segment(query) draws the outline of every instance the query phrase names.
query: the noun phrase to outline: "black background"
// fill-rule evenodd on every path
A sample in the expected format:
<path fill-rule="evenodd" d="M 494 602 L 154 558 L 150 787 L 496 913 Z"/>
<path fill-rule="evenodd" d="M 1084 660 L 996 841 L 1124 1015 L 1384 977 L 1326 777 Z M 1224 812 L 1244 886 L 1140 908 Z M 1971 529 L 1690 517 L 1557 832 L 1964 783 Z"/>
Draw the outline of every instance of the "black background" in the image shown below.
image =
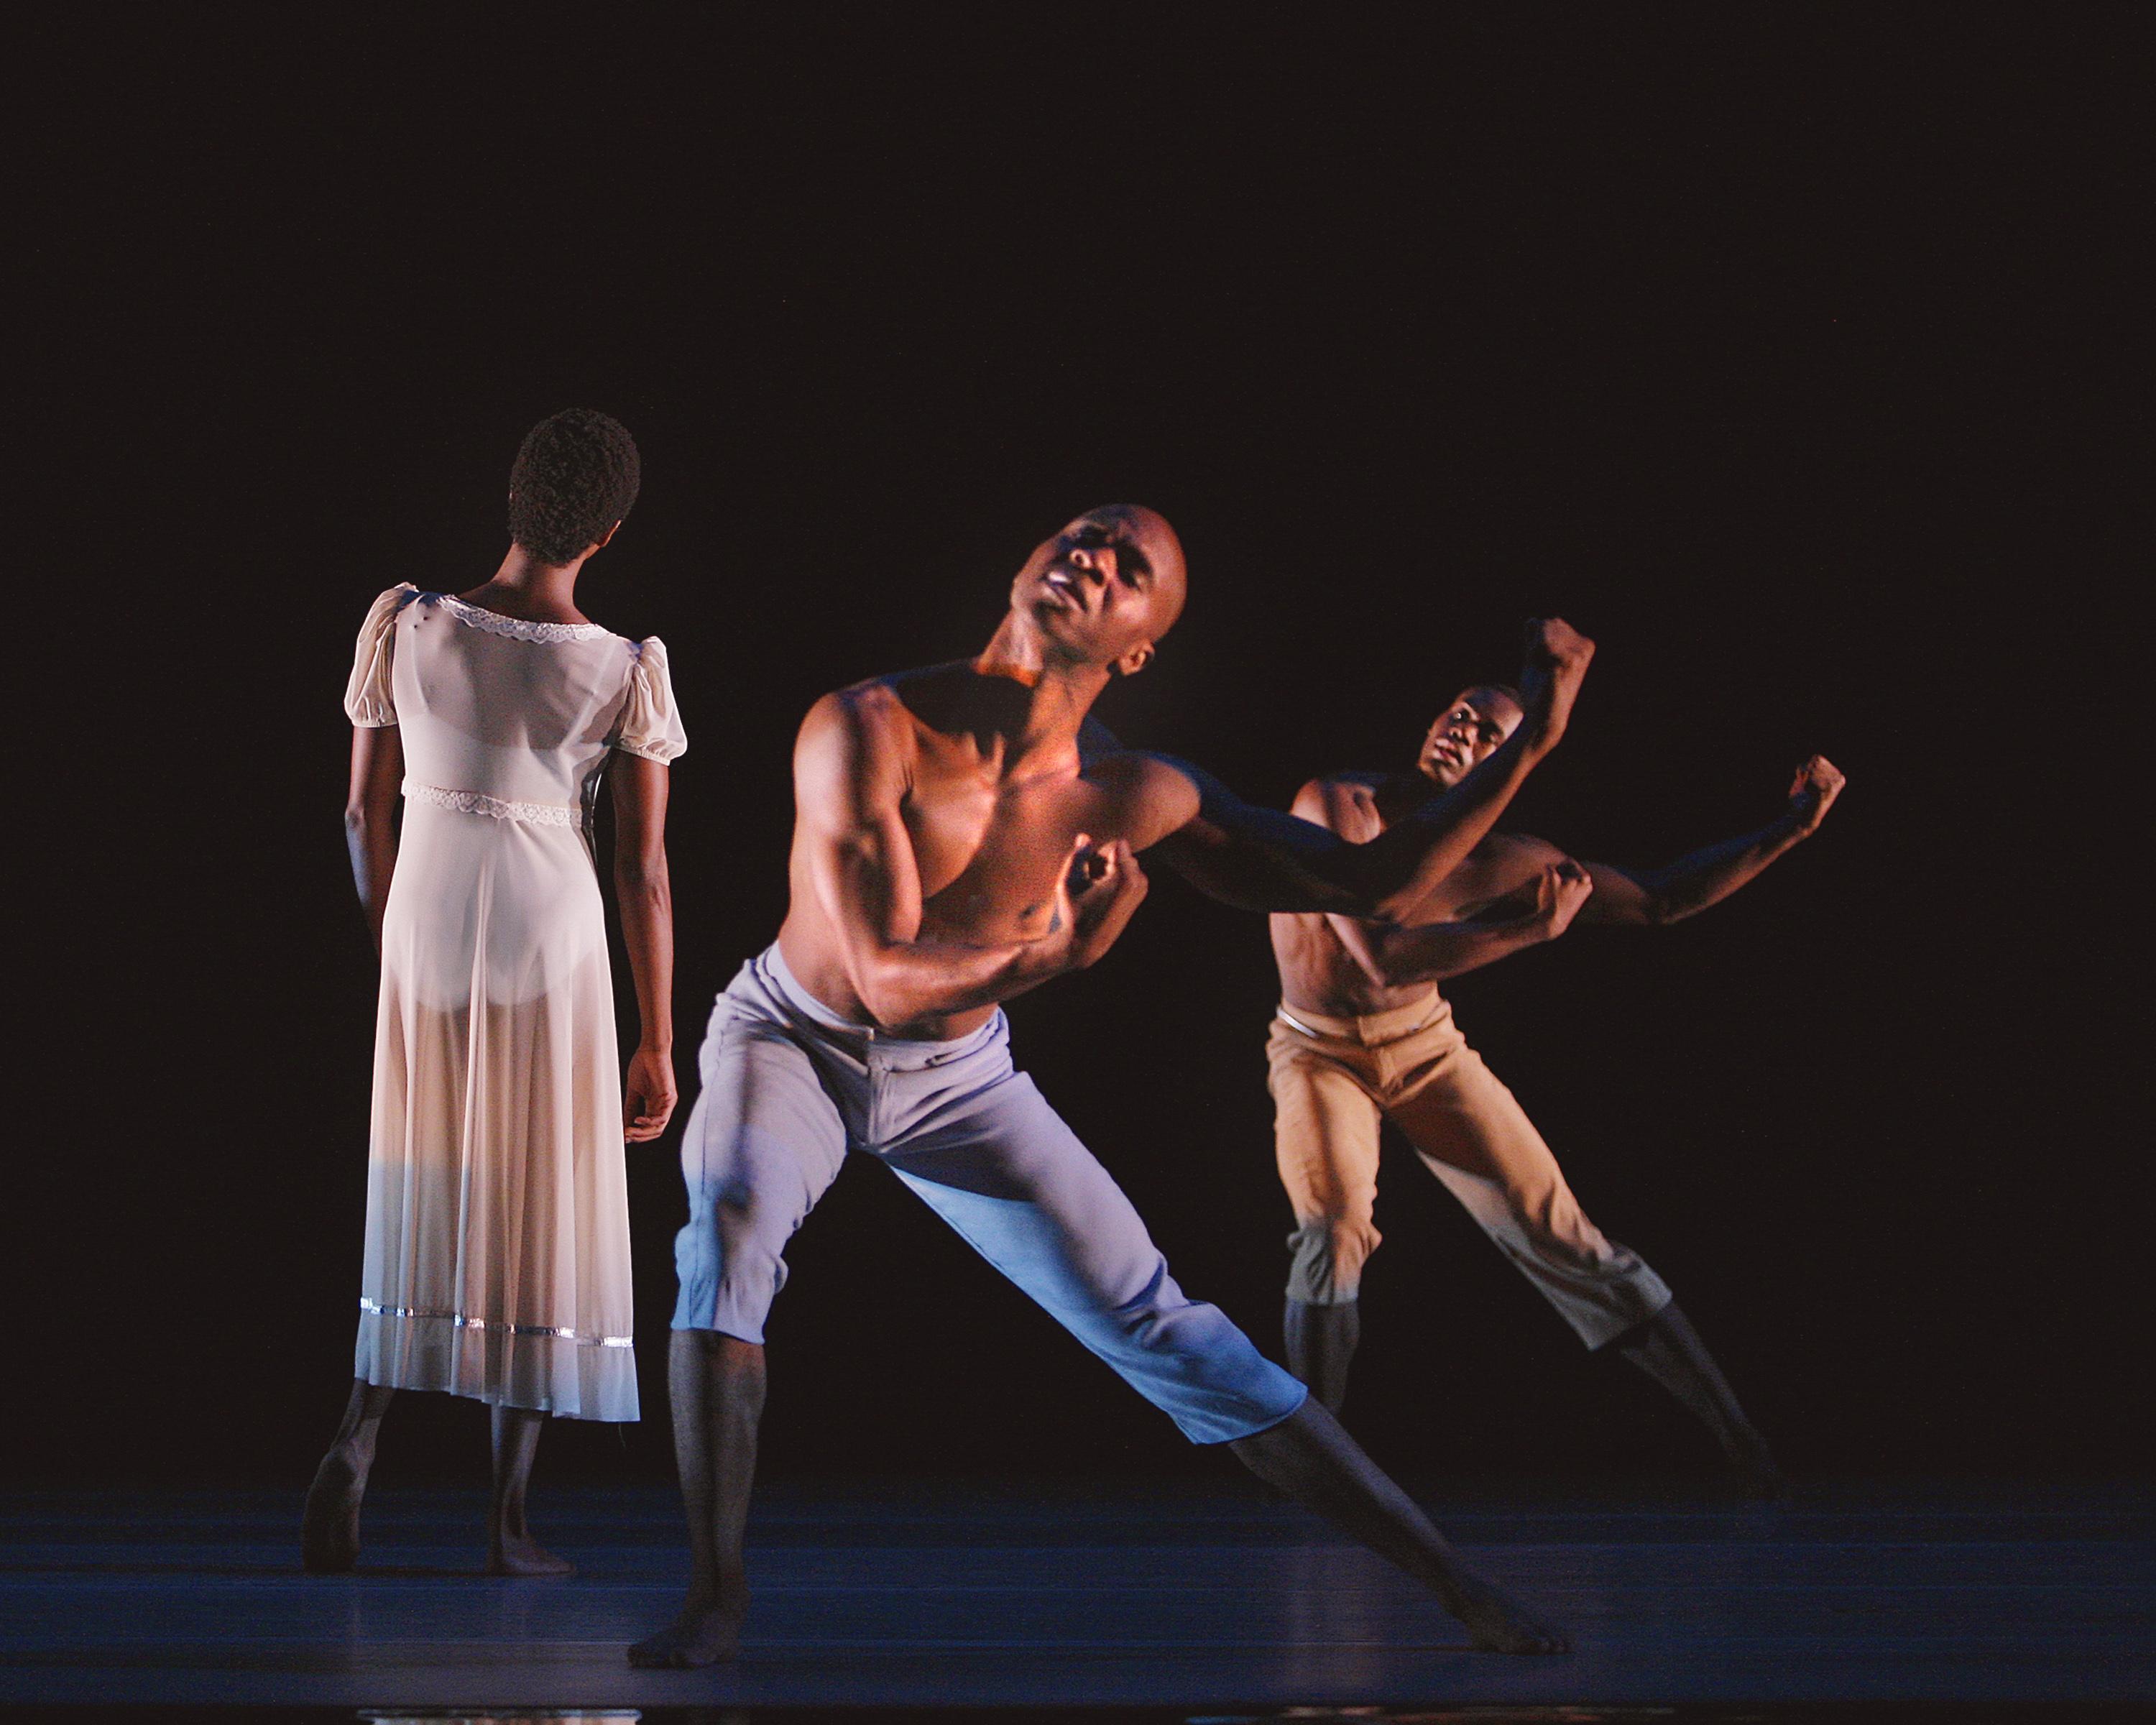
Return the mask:
<path fill-rule="evenodd" d="M 1799 1471 L 2122 1471 L 2148 1457 L 2138 808 L 2148 439 L 2131 91 L 2147 61 L 2105 8 L 1434 10 L 1328 21 L 1314 8 L 981 13 L 902 32 L 847 14 L 509 13 L 129 34 L 113 20 L 31 45 L 11 126 L 21 412 L 11 429 L 21 827 L 9 1256 L 13 1478 L 305 1479 L 345 1393 L 361 1227 L 373 980 L 338 831 L 347 734 L 336 702 L 360 615 L 385 585 L 465 588 L 495 567 L 508 460 L 532 420 L 573 403 L 617 413 L 644 449 L 644 496 L 578 595 L 610 627 L 668 639 L 692 746 L 674 775 L 683 1081 L 707 1002 L 781 915 L 791 732 L 824 689 L 978 648 L 1031 544 L 1086 505 L 1130 497 L 1167 511 L 1189 548 L 1193 601 L 1154 667 L 1105 703 L 1110 723 L 1279 802 L 1314 772 L 1401 759 L 1461 682 L 1514 670 L 1522 617 L 1560 612 L 1601 644 L 1573 733 L 1517 804 L 1517 823 L 1596 857 L 1650 863 L 1771 818 L 1797 759 L 1825 749 L 1851 776 L 1827 829 L 1737 901 L 1662 935 L 1583 932 L 1456 987 L 1462 1022 L 1558 1147 L 1591 1215 L 1661 1269 Z M 798 1240 L 773 1322 L 767 1471 L 1215 1469 L 871 1167 L 853 1167 Z M 1285 1256 L 1260 1048 L 1274 983 L 1261 925 L 1165 880 L 1108 961 L 1013 1007 L 1018 1055 L 1134 1196 L 1181 1277 L 1275 1347 Z M 1351 1422 L 1384 1462 L 1419 1476 L 1537 1469 L 1613 1479 L 1703 1471 L 1707 1445 L 1645 1384 L 1578 1344 L 1396 1145 L 1389 1155 Z M 646 1420 L 549 1439 L 555 1476 L 660 1477 L 678 1130 L 630 1159 Z M 382 1478 L 477 1477 L 483 1423 L 470 1404 L 409 1397 L 391 1420 Z"/>

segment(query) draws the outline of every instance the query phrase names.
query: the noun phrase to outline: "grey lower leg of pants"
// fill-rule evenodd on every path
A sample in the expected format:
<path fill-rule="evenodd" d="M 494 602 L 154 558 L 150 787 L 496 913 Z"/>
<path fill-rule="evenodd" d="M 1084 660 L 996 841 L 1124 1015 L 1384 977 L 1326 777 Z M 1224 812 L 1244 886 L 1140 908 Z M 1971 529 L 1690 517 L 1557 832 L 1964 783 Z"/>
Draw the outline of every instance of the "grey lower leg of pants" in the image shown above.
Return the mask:
<path fill-rule="evenodd" d="M 1320 1306 L 1288 1299 L 1284 1312 L 1284 1338 L 1288 1369 L 1305 1384 L 1327 1409 L 1337 1414 L 1344 1401 L 1349 1365 L 1359 1340 L 1359 1307 L 1355 1301 Z"/>
<path fill-rule="evenodd" d="M 1726 1378 L 1681 1310 L 1672 1301 L 1649 1319 L 1615 1337 L 1612 1345 L 1707 1427 L 1732 1466 L 1766 1484 L 1779 1480 L 1764 1440 L 1744 1413 Z"/>

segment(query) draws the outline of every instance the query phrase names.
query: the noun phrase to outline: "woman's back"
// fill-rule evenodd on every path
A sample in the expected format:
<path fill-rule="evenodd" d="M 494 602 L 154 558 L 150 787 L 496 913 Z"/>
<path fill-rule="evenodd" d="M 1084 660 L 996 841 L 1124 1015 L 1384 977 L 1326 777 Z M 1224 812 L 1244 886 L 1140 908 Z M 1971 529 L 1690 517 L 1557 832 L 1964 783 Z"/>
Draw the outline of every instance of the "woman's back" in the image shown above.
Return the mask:
<path fill-rule="evenodd" d="M 664 648 L 656 639 L 635 644 L 595 624 L 540 624 L 512 619 L 446 594 L 420 592 L 407 585 L 382 597 L 397 608 L 382 639 L 388 660 L 387 691 L 402 737 L 408 795 L 463 797 L 525 807 L 547 824 L 570 824 L 589 809 L 612 747 L 658 757 L 649 708 L 665 679 Z"/>

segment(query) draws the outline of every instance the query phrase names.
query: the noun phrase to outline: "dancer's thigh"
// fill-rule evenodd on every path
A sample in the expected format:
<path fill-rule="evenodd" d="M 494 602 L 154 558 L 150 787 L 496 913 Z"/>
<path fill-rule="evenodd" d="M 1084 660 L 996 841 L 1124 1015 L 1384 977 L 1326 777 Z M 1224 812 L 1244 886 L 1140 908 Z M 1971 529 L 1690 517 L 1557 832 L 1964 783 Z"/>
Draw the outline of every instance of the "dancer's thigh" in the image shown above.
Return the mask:
<path fill-rule="evenodd" d="M 763 1322 L 788 1274 L 783 1255 L 787 1242 L 836 1176 L 846 1152 L 846 1131 L 838 1106 L 826 1091 L 808 1054 L 782 1030 L 722 995 L 700 1055 L 702 1089 L 685 1132 L 681 1163 L 690 1203 L 690 1221 L 676 1237 L 676 1261 L 680 1286 L 672 1327 L 678 1329 L 712 1329 L 754 1343 L 763 1341 Z"/>
<path fill-rule="evenodd" d="M 1396 1097 L 1384 1112 L 1430 1168 L 1457 1193 L 1471 1187 L 1484 1194 L 1482 1202 L 1496 1201 L 1511 1209 L 1532 1211 L 1563 1187 L 1563 1177 L 1553 1153 L 1508 1087 L 1496 1078 L 1472 1049 L 1460 1044 L 1449 1050 L 1405 1095 Z"/>
<path fill-rule="evenodd" d="M 1269 1048 L 1269 1086 L 1274 1101 L 1276 1166 L 1297 1221 L 1348 1219 L 1367 1224 L 1373 1210 L 1379 1163 L 1380 1110 L 1367 1087 L 1341 1065 L 1307 1049 L 1288 1033 L 1276 1030 Z"/>
<path fill-rule="evenodd" d="M 1291 1414 L 1305 1400 L 1304 1387 L 1264 1357 L 1217 1307 L 1184 1296 L 1127 1197 L 1023 1074 L 1012 1074 L 973 1097 L 961 1111 L 886 1159 L 910 1188 L 1004 1274 L 1199 1444 L 1230 1441 L 1265 1430 Z"/>
<path fill-rule="evenodd" d="M 1363 1269 L 1382 1240 L 1373 1219 L 1379 1163 L 1380 1115 L 1378 1101 L 1344 1061 L 1330 1056 L 1305 1036 L 1276 1023 L 1268 1047 L 1270 1088 L 1274 1101 L 1276 1165 L 1297 1224 L 1288 1242 L 1291 1255 L 1287 1296 L 1303 1304 L 1341 1305 L 1357 1299 Z"/>
<path fill-rule="evenodd" d="M 901 1179 L 973 1245 L 1039 1302 L 1059 1316 L 1116 1308 L 1142 1295 L 1158 1274 L 1162 1257 L 1128 1198 L 1024 1073 L 1012 1073 L 973 1100 L 963 1115 L 886 1158 Z"/>

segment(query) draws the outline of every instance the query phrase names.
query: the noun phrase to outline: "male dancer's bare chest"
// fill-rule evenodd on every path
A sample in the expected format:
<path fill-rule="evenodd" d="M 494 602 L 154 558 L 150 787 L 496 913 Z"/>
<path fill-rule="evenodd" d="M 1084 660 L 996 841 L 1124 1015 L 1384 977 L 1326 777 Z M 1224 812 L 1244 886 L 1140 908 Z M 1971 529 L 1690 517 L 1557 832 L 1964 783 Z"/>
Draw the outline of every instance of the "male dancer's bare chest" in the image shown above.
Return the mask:
<path fill-rule="evenodd" d="M 1059 877 L 1079 834 L 1101 845 L 1121 835 L 1127 819 L 1120 798 L 1083 778 L 1070 777 L 997 786 L 965 773 L 919 776 L 902 806 L 921 885 L 924 929 L 984 941 L 1033 940 L 1050 932 Z"/>

